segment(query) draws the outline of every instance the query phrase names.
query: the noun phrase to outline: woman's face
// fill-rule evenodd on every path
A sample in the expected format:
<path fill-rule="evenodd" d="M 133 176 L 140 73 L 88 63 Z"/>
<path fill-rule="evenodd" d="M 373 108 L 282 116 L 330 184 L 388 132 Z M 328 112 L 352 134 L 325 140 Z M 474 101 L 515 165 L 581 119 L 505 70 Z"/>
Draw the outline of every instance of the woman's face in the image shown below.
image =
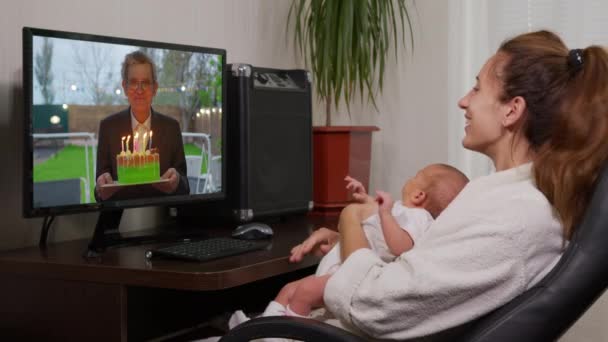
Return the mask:
<path fill-rule="evenodd" d="M 487 155 L 492 158 L 497 153 L 498 143 L 504 136 L 504 126 L 502 123 L 504 116 L 506 106 L 499 101 L 499 96 L 501 89 L 501 84 L 497 77 L 495 65 L 498 56 L 494 55 L 484 65 L 476 78 L 476 84 L 458 103 L 459 107 L 465 110 L 465 136 L 462 142 L 464 147 Z"/>

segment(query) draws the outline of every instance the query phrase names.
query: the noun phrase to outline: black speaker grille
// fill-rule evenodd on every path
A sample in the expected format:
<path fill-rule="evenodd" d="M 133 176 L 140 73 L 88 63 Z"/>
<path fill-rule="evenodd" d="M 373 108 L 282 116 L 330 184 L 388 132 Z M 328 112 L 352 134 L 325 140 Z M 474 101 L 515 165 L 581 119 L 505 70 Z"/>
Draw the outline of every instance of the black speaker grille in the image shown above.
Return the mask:
<path fill-rule="evenodd" d="M 307 211 L 312 200 L 312 137 L 311 88 L 305 70 L 280 70 L 254 67 L 246 65 L 235 65 L 234 70 L 230 64 L 227 69 L 239 71 L 228 75 L 228 134 L 229 140 L 228 191 L 233 210 L 238 220 L 246 220 L 263 216 L 276 216 Z M 282 82 L 271 84 L 259 78 L 261 73 Z"/>
<path fill-rule="evenodd" d="M 311 122 L 310 93 L 303 91 L 285 91 L 278 89 L 254 89 L 251 94 L 250 101 L 250 132 L 249 157 L 248 162 L 251 169 L 249 173 L 249 202 L 254 210 L 260 212 L 294 208 L 305 208 L 312 199 L 311 128 Z"/>

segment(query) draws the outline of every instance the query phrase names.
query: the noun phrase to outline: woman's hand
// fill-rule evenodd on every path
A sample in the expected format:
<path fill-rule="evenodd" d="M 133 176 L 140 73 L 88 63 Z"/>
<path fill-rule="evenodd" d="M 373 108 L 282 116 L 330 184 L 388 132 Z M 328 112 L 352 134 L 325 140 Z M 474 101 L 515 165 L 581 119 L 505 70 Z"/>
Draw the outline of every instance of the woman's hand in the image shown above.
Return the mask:
<path fill-rule="evenodd" d="M 306 240 L 292 248 L 289 262 L 300 262 L 305 255 L 311 253 L 318 256 L 324 255 L 339 241 L 339 233 L 324 227 L 318 229 L 311 234 Z"/>

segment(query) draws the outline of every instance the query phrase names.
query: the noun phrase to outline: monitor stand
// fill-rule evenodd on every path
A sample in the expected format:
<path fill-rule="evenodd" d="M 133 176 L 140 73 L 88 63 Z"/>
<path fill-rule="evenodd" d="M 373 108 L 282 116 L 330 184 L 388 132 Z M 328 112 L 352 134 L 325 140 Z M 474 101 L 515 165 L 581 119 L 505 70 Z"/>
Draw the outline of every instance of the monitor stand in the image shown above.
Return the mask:
<path fill-rule="evenodd" d="M 157 230 L 152 232 L 149 231 L 142 235 L 142 233 L 137 231 L 125 233 L 119 233 L 119 227 L 123 212 L 123 209 L 112 209 L 110 210 L 104 210 L 100 212 L 96 226 L 93 235 L 83 256 L 86 258 L 94 258 L 99 257 L 109 248 L 133 246 L 148 243 L 175 242 L 184 241 L 192 239 L 201 239 L 209 237 L 202 230 L 182 229 L 178 226 L 172 225 L 157 228 Z"/>

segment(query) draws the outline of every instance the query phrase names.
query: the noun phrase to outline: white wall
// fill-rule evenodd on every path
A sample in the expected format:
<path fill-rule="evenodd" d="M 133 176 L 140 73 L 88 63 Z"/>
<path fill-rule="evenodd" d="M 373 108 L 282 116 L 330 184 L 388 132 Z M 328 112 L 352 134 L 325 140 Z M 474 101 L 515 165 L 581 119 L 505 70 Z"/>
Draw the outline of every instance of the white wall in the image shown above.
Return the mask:
<path fill-rule="evenodd" d="M 604 293 L 598 300 L 574 325 L 559 341 L 564 342 L 601 341 L 608 341 L 608 328 L 606 324 L 608 315 L 608 294 Z"/>

